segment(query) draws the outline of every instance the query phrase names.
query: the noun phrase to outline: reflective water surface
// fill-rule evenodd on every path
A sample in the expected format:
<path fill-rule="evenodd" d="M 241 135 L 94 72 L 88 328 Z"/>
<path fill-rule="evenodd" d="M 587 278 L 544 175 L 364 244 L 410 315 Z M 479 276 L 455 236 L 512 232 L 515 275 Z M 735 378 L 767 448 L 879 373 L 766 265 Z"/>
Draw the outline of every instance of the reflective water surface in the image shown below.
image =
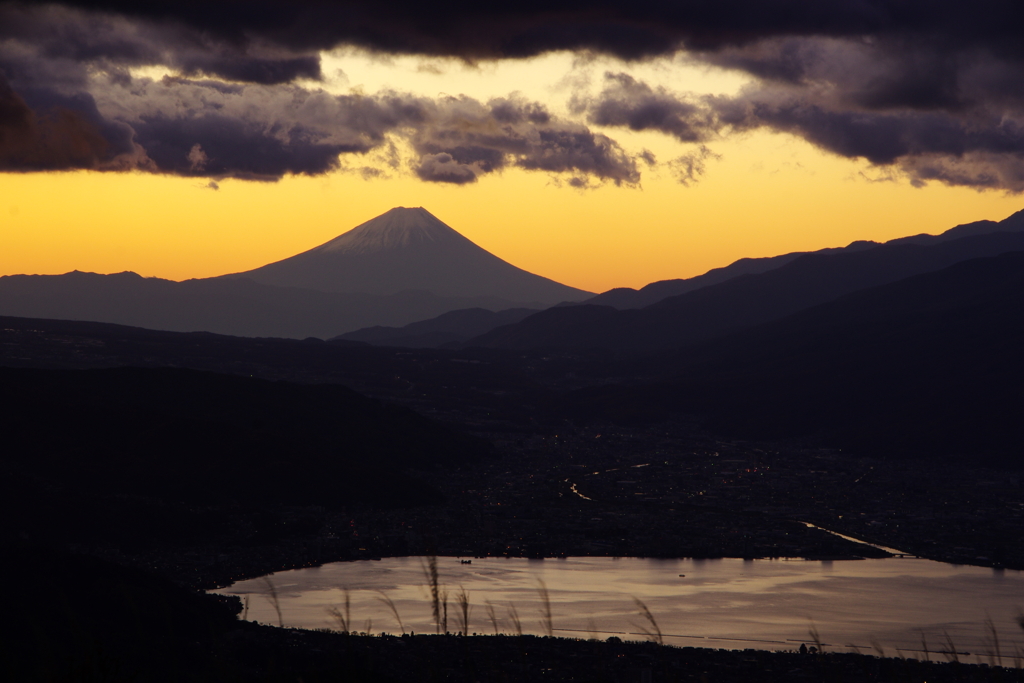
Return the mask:
<path fill-rule="evenodd" d="M 971 661 L 995 652 L 993 626 L 1008 666 L 1017 650 L 1024 651 L 1024 636 L 1015 619 L 1024 607 L 1024 577 L 1021 572 L 951 565 L 920 559 L 892 559 L 824 562 L 795 560 L 668 560 L 592 557 L 541 560 L 489 558 L 462 564 L 458 558 L 438 557 L 439 581 L 448 593 L 448 631 L 460 631 L 455 594 L 462 588 L 470 595 L 469 633 L 516 632 L 512 614 L 518 615 L 523 633 L 544 634 L 541 584 L 548 590 L 554 635 L 605 638 L 611 635 L 639 640 L 655 628 L 640 612 L 634 597 L 646 605 L 668 644 L 729 648 L 790 649 L 813 643 L 812 629 L 827 649 L 877 652 L 878 646 L 894 657 L 898 648 L 908 656 L 920 657 L 925 646 L 939 660 L 950 642 Z M 239 582 L 216 592 L 248 597 L 248 618 L 263 623 L 279 623 L 268 582 L 273 584 L 284 625 L 308 628 L 335 628 L 327 609 L 343 606 L 347 588 L 353 630 L 401 633 L 397 619 L 382 597 L 391 599 L 406 631 L 435 632 L 423 558 L 404 557 L 334 564 L 276 573 L 270 577 Z"/>

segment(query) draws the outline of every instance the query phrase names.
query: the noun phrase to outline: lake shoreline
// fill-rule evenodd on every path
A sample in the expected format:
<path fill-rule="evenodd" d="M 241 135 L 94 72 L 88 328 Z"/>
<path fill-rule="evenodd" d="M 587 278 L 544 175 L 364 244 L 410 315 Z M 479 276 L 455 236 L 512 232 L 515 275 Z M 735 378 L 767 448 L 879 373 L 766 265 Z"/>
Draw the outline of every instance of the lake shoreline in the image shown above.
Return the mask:
<path fill-rule="evenodd" d="M 443 680 L 458 683 L 485 680 L 528 681 L 605 681 L 610 682 L 711 680 L 721 683 L 845 680 L 854 683 L 873 681 L 905 681 L 909 683 L 965 683 L 997 680 L 1009 683 L 1024 681 L 1024 670 L 1013 668 L 1010 658 L 1003 658 L 1004 668 L 984 662 L 980 664 L 948 661 L 941 655 L 924 659 L 825 651 L 812 653 L 813 642 L 807 642 L 808 652 L 801 655 L 798 644 L 786 651 L 709 649 L 697 647 L 677 647 L 614 637 L 601 640 L 555 637 L 488 635 L 355 635 L 244 624 L 232 639 L 231 657 L 255 677 L 275 665 L 307 679 L 326 680 L 343 672 L 347 681 L 381 680 L 396 681 Z"/>
<path fill-rule="evenodd" d="M 1009 653 L 1022 646 L 1015 609 L 1024 590 L 1024 575 L 973 567 L 958 567 L 919 558 L 894 558 L 856 561 L 752 560 L 729 558 L 701 560 L 579 557 L 541 561 L 518 558 L 405 557 L 326 565 L 242 581 L 214 593 L 245 602 L 245 619 L 307 629 L 327 628 L 429 632 L 440 630 L 641 638 L 654 626 L 666 642 L 704 647 L 777 649 L 798 646 L 813 630 L 833 649 L 870 652 L 876 643 L 908 653 L 922 649 L 922 642 L 944 643 L 947 636 L 966 649 L 977 649 L 989 636 L 988 628 L 997 628 Z M 466 617 L 457 611 L 460 595 L 465 597 Z M 445 620 L 438 616 L 441 603 L 446 604 Z M 344 610 L 345 621 L 337 621 L 339 608 Z"/>

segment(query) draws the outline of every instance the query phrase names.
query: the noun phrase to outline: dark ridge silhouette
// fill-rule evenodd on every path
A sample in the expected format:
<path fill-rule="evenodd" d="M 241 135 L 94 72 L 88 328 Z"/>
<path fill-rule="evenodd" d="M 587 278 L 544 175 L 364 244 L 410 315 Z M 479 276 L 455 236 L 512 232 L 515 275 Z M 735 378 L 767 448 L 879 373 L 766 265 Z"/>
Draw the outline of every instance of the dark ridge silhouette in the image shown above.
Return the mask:
<path fill-rule="evenodd" d="M 252 270 L 223 277 L 242 277 L 270 285 L 333 292 L 354 292 L 389 295 L 408 290 L 422 290 L 446 297 L 492 297 L 520 304 L 540 302 L 539 308 L 565 301 L 586 299 L 589 293 L 519 269 L 481 248 L 422 208 L 397 207 L 307 252 Z"/>
<path fill-rule="evenodd" d="M 452 431 L 406 409 L 379 403 L 338 385 L 303 385 L 180 369 L 53 370 L 0 368 L 6 395 L 19 397 L 0 416 L 4 447 L 0 462 L 7 472 L 65 490 L 69 496 L 77 492 L 95 496 L 132 496 L 172 502 L 321 505 L 334 508 L 359 504 L 394 506 L 420 504 L 436 499 L 435 490 L 404 472 L 452 465 L 478 458 L 487 452 L 484 442 Z"/>
<path fill-rule="evenodd" d="M 1024 232 L 1001 231 L 923 245 L 907 242 L 882 245 L 862 251 L 804 254 L 786 265 L 759 275 L 746 275 L 664 300 L 643 309 L 619 311 L 611 308 L 585 305 L 550 309 L 469 340 L 465 345 L 512 349 L 542 348 L 653 351 L 680 347 L 777 319 L 856 291 L 943 268 L 957 262 L 1024 249 Z"/>
<path fill-rule="evenodd" d="M 765 325 L 649 359 L 644 374 L 674 376 L 673 380 L 652 386 L 592 388 L 558 400 L 572 406 L 573 416 L 588 415 L 590 419 L 658 420 L 679 411 L 703 415 L 709 428 L 738 436 L 762 438 L 817 437 L 823 442 L 876 456 L 954 457 L 964 462 L 1024 467 L 1019 448 L 1019 416 L 1024 410 L 1024 356 L 1024 252 L 1015 252 L 958 263 L 945 269 L 859 292 Z"/>
<path fill-rule="evenodd" d="M 521 308 L 508 309 L 495 312 L 480 308 L 474 308 L 447 312 L 434 318 L 413 323 L 400 327 L 391 327 L 377 326 L 361 329 L 333 338 L 329 341 L 344 341 L 364 342 L 376 345 L 417 348 L 438 348 L 453 344 L 460 343 L 500 326 L 515 323 L 538 311 L 537 309 Z"/>
<path fill-rule="evenodd" d="M 861 251 L 877 247 L 880 243 L 869 241 L 856 241 L 844 248 L 828 248 L 812 252 L 798 252 L 763 258 L 743 258 L 725 267 L 713 269 L 702 275 L 691 278 L 659 281 L 647 285 L 638 290 L 630 288 L 616 288 L 581 302 L 586 304 L 611 306 L 620 310 L 647 307 L 669 297 L 683 294 L 744 275 L 758 274 L 779 268 L 804 255 L 811 254 L 831 254 Z M 910 244 L 931 245 L 964 237 L 1003 231 L 1024 231 L 1024 211 L 1020 211 L 999 222 L 984 220 L 956 226 L 938 235 L 922 234 L 891 240 L 883 244 Z"/>
<path fill-rule="evenodd" d="M 236 609 L 241 606 L 212 595 L 199 594 L 177 586 L 165 579 L 95 558 L 79 556 L 0 534 L 5 553 L 0 566 L 0 580 L 12 588 L 5 600 L 5 618 L 0 625 L 4 660 L 0 667 L 8 681 L 170 681 L 195 680 L 198 672 L 215 669 L 218 641 L 228 632 L 237 628 Z"/>
<path fill-rule="evenodd" d="M 54 319 L 87 320 L 174 331 L 202 331 L 241 336 L 301 338 L 311 337 L 326 338 L 371 325 L 402 325 L 434 316 L 450 310 L 477 307 L 499 310 L 510 308 L 513 302 L 494 297 L 447 297 L 424 291 L 407 291 L 389 295 L 324 292 L 266 285 L 246 279 L 211 279 L 177 282 L 155 278 L 145 278 L 131 272 L 106 275 L 74 271 L 63 275 L 20 275 L 0 277 L 0 315 Z"/>

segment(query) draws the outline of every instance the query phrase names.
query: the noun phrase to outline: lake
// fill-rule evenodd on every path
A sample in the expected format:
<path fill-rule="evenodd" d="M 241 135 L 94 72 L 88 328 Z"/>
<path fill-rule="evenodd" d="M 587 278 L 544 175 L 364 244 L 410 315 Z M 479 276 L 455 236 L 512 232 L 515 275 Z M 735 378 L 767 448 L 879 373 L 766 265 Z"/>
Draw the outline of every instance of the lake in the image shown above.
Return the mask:
<path fill-rule="evenodd" d="M 715 560 L 582 557 L 559 559 L 483 558 L 464 565 L 458 558 L 438 557 L 439 583 L 448 590 L 448 631 L 460 631 L 455 594 L 464 588 L 470 601 L 469 632 L 492 633 L 515 633 L 514 615 L 518 616 L 523 633 L 544 634 L 541 586 L 547 588 L 554 636 L 641 639 L 655 627 L 642 613 L 636 599 L 646 606 L 668 645 L 723 648 L 795 649 L 802 643 L 813 644 L 812 629 L 828 650 L 876 652 L 880 646 L 889 657 L 901 652 L 919 659 L 925 646 L 937 660 L 949 641 L 970 661 L 995 649 L 991 631 L 994 625 L 1002 654 L 1011 660 L 1017 648 L 1024 650 L 1024 635 L 1015 620 L 1024 605 L 1024 577 L 1021 572 L 952 565 L 916 558 L 834 561 L 720 559 Z M 270 587 L 272 583 L 284 625 L 306 628 L 335 627 L 327 609 L 343 606 L 347 589 L 352 630 L 401 633 L 395 610 L 406 631 L 435 632 L 423 557 L 399 557 L 373 561 L 346 562 L 281 572 L 213 591 L 248 599 L 248 619 L 278 624 Z"/>

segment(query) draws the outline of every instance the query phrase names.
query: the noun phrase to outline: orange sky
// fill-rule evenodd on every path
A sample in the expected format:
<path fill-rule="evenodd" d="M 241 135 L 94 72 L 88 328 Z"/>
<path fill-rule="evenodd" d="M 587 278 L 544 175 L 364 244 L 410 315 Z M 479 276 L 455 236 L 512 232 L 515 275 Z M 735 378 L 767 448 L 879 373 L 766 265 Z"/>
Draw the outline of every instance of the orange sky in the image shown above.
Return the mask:
<path fill-rule="evenodd" d="M 594 292 L 620 286 L 638 287 L 656 280 L 693 276 L 740 258 L 843 245 L 858 239 L 884 240 L 922 232 L 936 233 L 966 221 L 1003 218 L 1024 207 L 1024 196 L 931 184 L 918 190 L 903 179 L 887 180 L 866 163 L 827 155 L 798 139 L 766 131 L 722 140 L 710 145 L 720 158 L 708 161 L 706 172 L 695 185 L 681 186 L 664 168 L 645 171 L 639 189 L 606 185 L 581 192 L 544 173 L 513 170 L 481 177 L 478 183 L 462 186 L 423 183 L 404 170 L 370 181 L 355 173 L 337 172 L 321 177 L 288 177 L 276 183 L 221 180 L 219 190 L 207 189 L 203 180 L 136 173 L 124 174 L 91 172 L 0 174 L 0 274 L 65 272 L 75 269 L 105 273 L 131 270 L 146 275 L 180 280 L 246 270 L 316 246 L 394 206 L 422 206 L 483 247 L 521 268 Z M 416 60 L 382 62 L 330 56 L 347 67 L 327 89 L 413 88 L 436 95 L 440 87 L 477 97 L 517 91 L 548 100 L 556 112 L 565 100 L 565 80 L 581 71 L 558 56 L 504 66 L 424 68 Z M 642 76 L 684 89 L 723 93 L 743 85 L 734 75 L 670 66 L 646 65 Z M 632 154 L 648 148 L 665 160 L 689 148 L 661 134 L 607 131 Z M 605 67 L 599 63 L 589 65 L 591 75 Z"/>

